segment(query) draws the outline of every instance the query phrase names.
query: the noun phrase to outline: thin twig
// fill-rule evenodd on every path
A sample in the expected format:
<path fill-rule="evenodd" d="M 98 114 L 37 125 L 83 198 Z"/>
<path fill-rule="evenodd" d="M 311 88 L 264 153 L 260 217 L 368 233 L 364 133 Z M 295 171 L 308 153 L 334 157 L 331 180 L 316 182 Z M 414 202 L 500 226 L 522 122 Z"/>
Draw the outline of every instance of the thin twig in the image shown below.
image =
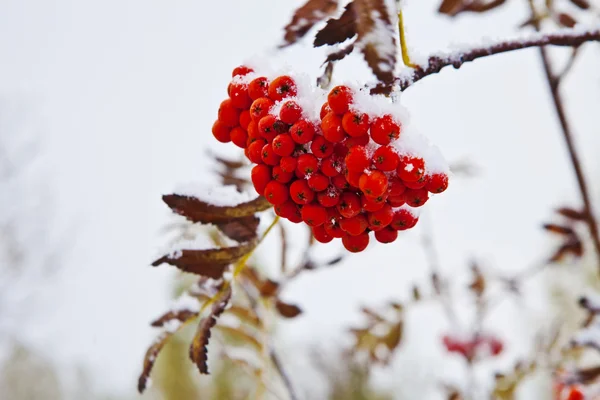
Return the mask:
<path fill-rule="evenodd" d="M 599 270 L 600 272 L 600 235 L 592 206 L 588 188 L 583 170 L 581 161 L 574 143 L 574 139 L 571 127 L 567 119 L 565 108 L 559 88 L 560 78 L 553 73 L 550 59 L 547 48 L 541 46 L 539 50 L 542 61 L 547 83 L 551 92 L 553 102 L 560 124 L 562 132 L 576 177 L 581 197 L 584 204 L 584 211 L 586 215 L 586 220 L 592 241 L 596 252 Z M 588 40 L 599 40 L 600 36 L 600 29 L 586 33 L 590 39 L 598 35 L 598 38 Z M 537 14 L 533 1 L 529 0 L 530 9 L 533 17 Z M 539 32 L 541 28 L 540 22 L 534 19 L 534 28 Z M 570 46 L 575 47 L 582 43 L 574 43 Z"/>
<path fill-rule="evenodd" d="M 287 236 L 285 228 L 283 224 L 279 224 L 280 235 L 281 247 L 281 262 L 280 269 L 282 274 L 285 274 L 287 270 L 287 249 L 288 245 Z"/>
<path fill-rule="evenodd" d="M 587 31 L 582 31 L 570 29 L 565 29 L 558 33 L 544 34 L 539 33 L 529 38 L 514 40 L 500 42 L 486 47 L 480 47 L 471 49 L 442 56 L 430 56 L 426 64 L 418 66 L 408 73 L 400 77 L 396 78 L 396 83 L 402 91 L 424 77 L 440 72 L 445 67 L 450 65 L 458 69 L 465 63 L 473 61 L 477 59 L 497 54 L 533 47 L 537 47 L 549 45 L 572 47 L 576 47 L 585 42 L 594 41 L 600 41 L 600 29 L 596 29 Z"/>
<path fill-rule="evenodd" d="M 572 68 L 579 53 L 579 51 L 580 47 L 578 46 L 574 47 L 572 53 L 562 71 L 558 77 L 558 78 L 561 82 L 565 78 Z"/>

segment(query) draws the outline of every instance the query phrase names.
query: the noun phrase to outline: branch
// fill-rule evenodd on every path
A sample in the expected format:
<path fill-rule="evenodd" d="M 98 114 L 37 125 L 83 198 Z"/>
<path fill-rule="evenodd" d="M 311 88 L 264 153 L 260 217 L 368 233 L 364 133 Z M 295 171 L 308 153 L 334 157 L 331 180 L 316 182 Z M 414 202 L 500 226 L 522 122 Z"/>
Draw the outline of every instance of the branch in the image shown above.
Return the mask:
<path fill-rule="evenodd" d="M 426 76 L 438 73 L 445 67 L 450 65 L 457 69 L 465 63 L 473 61 L 479 58 L 512 51 L 533 47 L 539 47 L 549 45 L 571 47 L 576 47 L 585 42 L 594 41 L 600 41 L 600 28 L 591 30 L 583 31 L 576 29 L 565 29 L 556 33 L 546 34 L 537 33 L 528 38 L 499 42 L 486 47 L 480 47 L 444 55 L 434 55 L 430 56 L 426 64 L 418 65 L 414 68 L 407 68 L 405 72 L 400 76 L 396 78 L 396 83 L 402 91 Z"/>

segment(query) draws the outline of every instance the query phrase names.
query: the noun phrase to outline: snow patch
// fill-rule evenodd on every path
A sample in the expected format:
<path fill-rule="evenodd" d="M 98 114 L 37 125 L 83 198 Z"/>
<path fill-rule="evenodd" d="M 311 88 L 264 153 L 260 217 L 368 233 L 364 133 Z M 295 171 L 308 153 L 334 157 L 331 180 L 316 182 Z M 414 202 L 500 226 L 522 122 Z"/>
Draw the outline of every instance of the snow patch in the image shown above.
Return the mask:
<path fill-rule="evenodd" d="M 174 194 L 196 198 L 202 201 L 215 206 L 231 207 L 253 200 L 257 196 L 250 192 L 238 192 L 236 186 L 232 185 L 221 186 L 219 185 L 206 185 L 199 183 L 190 183 L 179 186 L 174 192 Z"/>

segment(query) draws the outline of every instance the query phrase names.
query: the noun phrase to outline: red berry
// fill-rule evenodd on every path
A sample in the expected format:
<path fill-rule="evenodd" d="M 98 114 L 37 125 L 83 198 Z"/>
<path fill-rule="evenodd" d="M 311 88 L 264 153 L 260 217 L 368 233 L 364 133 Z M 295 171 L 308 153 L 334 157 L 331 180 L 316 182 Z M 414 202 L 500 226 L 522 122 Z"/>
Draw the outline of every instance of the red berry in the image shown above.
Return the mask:
<path fill-rule="evenodd" d="M 269 99 L 270 98 L 274 101 L 279 101 L 286 97 L 296 96 L 297 92 L 297 88 L 296 84 L 292 78 L 286 75 L 275 78 L 269 85 L 268 90 Z"/>
<path fill-rule="evenodd" d="M 291 125 L 295 123 L 301 118 L 302 110 L 298 103 L 292 100 L 287 100 L 282 106 L 280 111 L 279 118 L 284 122 Z"/>
<path fill-rule="evenodd" d="M 251 121 L 251 118 L 249 110 L 245 110 L 241 111 L 239 119 L 239 124 L 243 129 L 247 130 L 249 125 Z"/>
<path fill-rule="evenodd" d="M 297 158 L 292 156 L 286 156 L 281 158 L 280 162 L 280 166 L 283 171 L 291 173 L 295 172 L 297 165 Z"/>
<path fill-rule="evenodd" d="M 267 116 L 274 103 L 273 101 L 266 97 L 262 97 L 255 100 L 252 104 L 250 108 L 250 113 L 252 120 L 256 121 L 256 122 L 260 121 L 263 117 Z"/>
<path fill-rule="evenodd" d="M 427 175 L 423 175 L 420 179 L 414 182 L 406 181 L 404 183 L 405 187 L 411 189 L 421 189 L 425 187 L 428 183 L 429 181 L 429 176 Z"/>
<path fill-rule="evenodd" d="M 212 127 L 212 132 L 216 140 L 222 143 L 227 143 L 231 141 L 230 133 L 231 129 L 224 124 L 219 120 L 215 121 Z"/>
<path fill-rule="evenodd" d="M 275 213 L 281 217 L 285 218 L 293 222 L 297 223 L 302 222 L 302 220 L 299 208 L 293 201 L 288 199 L 287 201 L 281 204 L 274 207 Z"/>
<path fill-rule="evenodd" d="M 250 143 L 251 142 L 255 140 L 253 139 L 256 139 L 261 138 L 260 134 L 258 130 L 258 123 L 255 121 L 251 120 L 247 127 L 247 131 Z"/>
<path fill-rule="evenodd" d="M 393 196 L 389 195 L 387 199 L 387 202 L 393 207 L 399 207 L 405 204 L 406 204 L 406 199 L 403 193 L 402 195 Z"/>
<path fill-rule="evenodd" d="M 326 221 L 327 217 L 327 212 L 325 208 L 319 205 L 315 204 L 307 204 L 302 207 L 301 212 L 302 217 L 306 224 L 312 227 L 317 226 L 323 225 Z"/>
<path fill-rule="evenodd" d="M 311 142 L 315 134 L 315 129 L 313 125 L 309 122 L 305 120 L 300 120 L 291 127 L 289 131 L 293 140 L 299 144 L 305 144 Z"/>
<path fill-rule="evenodd" d="M 398 231 L 390 227 L 386 227 L 380 230 L 376 231 L 375 232 L 375 237 L 378 242 L 386 244 L 387 243 L 391 243 L 395 241 L 397 239 L 398 235 Z"/>
<path fill-rule="evenodd" d="M 399 161 L 399 157 L 395 150 L 390 146 L 380 146 L 374 153 L 372 159 L 373 163 L 378 170 L 385 171 L 392 171 L 396 169 L 398 165 Z"/>
<path fill-rule="evenodd" d="M 314 198 L 315 194 L 310 188 L 305 180 L 295 180 L 290 186 L 290 194 L 292 199 L 295 203 L 303 205 L 311 202 Z"/>
<path fill-rule="evenodd" d="M 369 243 L 369 236 L 366 232 L 356 236 L 347 235 L 342 238 L 342 242 L 345 248 L 349 251 L 355 253 L 360 252 L 366 249 Z"/>
<path fill-rule="evenodd" d="M 339 201 L 340 195 L 338 190 L 330 186 L 326 190 L 322 191 L 317 194 L 317 199 L 320 204 L 325 207 L 333 207 L 337 205 Z"/>
<path fill-rule="evenodd" d="M 352 111 L 348 111 L 343 115 L 342 122 L 342 126 L 344 130 L 349 136 L 354 137 L 366 136 L 369 128 L 369 119 L 367 115 Z"/>
<path fill-rule="evenodd" d="M 339 174 L 331 178 L 331 180 L 332 184 L 337 188 L 341 190 L 348 189 L 350 186 L 344 175 Z"/>
<path fill-rule="evenodd" d="M 585 400 L 585 396 L 584 395 L 579 389 L 575 388 L 571 388 L 566 399 L 567 400 Z"/>
<path fill-rule="evenodd" d="M 328 188 L 330 182 L 328 178 L 324 175 L 318 172 L 316 172 L 311 174 L 309 178 L 308 177 L 307 182 L 310 188 L 316 192 L 320 192 Z"/>
<path fill-rule="evenodd" d="M 334 148 L 332 143 L 328 141 L 322 136 L 319 135 L 312 141 L 311 146 L 311 150 L 314 155 L 318 158 L 324 158 L 328 157 L 333 154 Z"/>
<path fill-rule="evenodd" d="M 369 213 L 368 218 L 369 224 L 369 228 L 374 231 L 380 230 L 389 225 L 392 221 L 394 216 L 394 212 L 392 208 L 389 204 L 384 204 L 380 210 Z"/>
<path fill-rule="evenodd" d="M 387 196 L 382 196 L 374 198 L 367 197 L 363 194 L 361 197 L 361 204 L 363 211 L 372 212 L 380 210 L 386 203 Z"/>
<path fill-rule="evenodd" d="M 397 173 L 400 179 L 401 179 L 405 182 L 416 182 L 424 175 L 425 171 L 425 163 L 423 159 L 419 157 L 413 156 L 402 156 L 397 169 Z"/>
<path fill-rule="evenodd" d="M 232 77 L 240 76 L 244 76 L 254 71 L 250 68 L 242 65 L 235 68 L 234 69 L 232 73 Z"/>
<path fill-rule="evenodd" d="M 332 241 L 333 237 L 329 235 L 325 229 L 324 225 L 318 225 L 320 226 L 316 226 L 312 227 L 312 232 L 313 236 L 318 242 L 323 243 L 328 243 Z"/>
<path fill-rule="evenodd" d="M 232 103 L 236 108 L 243 109 L 248 109 L 252 103 L 252 99 L 250 97 L 248 93 L 248 85 L 240 83 L 234 83 L 230 85 L 229 95 Z"/>
<path fill-rule="evenodd" d="M 224 125 L 228 127 L 233 127 L 237 126 L 239 122 L 240 112 L 232 103 L 231 99 L 227 99 L 220 103 L 218 111 L 218 118 L 220 122 Z"/>
<path fill-rule="evenodd" d="M 342 120 L 339 116 L 332 112 L 325 115 L 321 122 L 321 126 L 323 133 L 324 137 L 329 141 L 335 143 L 341 142 L 345 139 L 346 135 L 342 127 Z"/>
<path fill-rule="evenodd" d="M 275 117 L 271 115 L 267 115 L 259 120 L 258 125 L 258 130 L 260 135 L 269 142 L 270 142 L 277 136 L 277 132 L 275 130 L 274 125 L 277 121 Z"/>
<path fill-rule="evenodd" d="M 321 161 L 321 165 L 320 169 L 323 174 L 329 177 L 333 177 L 340 174 L 342 169 L 342 164 L 338 158 L 334 156 L 329 156 Z"/>
<path fill-rule="evenodd" d="M 350 192 L 345 192 L 341 194 L 339 202 L 337 205 L 337 209 L 342 216 L 346 218 L 351 218 L 359 214 L 361 210 L 361 203 L 360 198 L 357 194 Z"/>
<path fill-rule="evenodd" d="M 330 108 L 328 103 L 327 102 L 323 104 L 320 111 L 320 119 L 322 120 L 325 116 L 326 115 L 330 112 L 331 112 L 331 108 Z"/>
<path fill-rule="evenodd" d="M 490 349 L 490 353 L 494 356 L 498 355 L 502 352 L 504 347 L 502 341 L 496 338 L 490 338 L 488 344 Z"/>
<path fill-rule="evenodd" d="M 334 214 L 330 211 L 335 209 L 328 209 L 328 216 L 327 220 L 324 225 L 323 225 L 327 233 L 331 236 L 335 238 L 343 238 L 346 234 L 341 228 L 339 223 L 341 218 L 338 214 Z"/>
<path fill-rule="evenodd" d="M 295 143 L 289 134 L 279 134 L 274 138 L 272 143 L 274 152 L 278 155 L 283 157 L 287 156 L 291 156 L 295 149 Z"/>
<path fill-rule="evenodd" d="M 273 149 L 272 144 L 268 143 L 267 144 L 263 146 L 261 156 L 262 161 L 266 164 L 269 165 L 273 166 L 278 165 L 281 157 L 274 153 Z"/>
<path fill-rule="evenodd" d="M 393 176 L 388 179 L 388 192 L 390 196 L 398 196 L 403 194 L 406 188 L 406 187 L 402 181 L 397 177 Z"/>
<path fill-rule="evenodd" d="M 393 228 L 397 230 L 406 230 L 411 228 L 415 226 L 418 221 L 418 217 L 413 214 L 413 213 L 406 209 L 399 209 L 394 211 L 394 215 L 392 221 L 390 225 Z"/>
<path fill-rule="evenodd" d="M 350 171 L 347 168 L 344 172 L 344 177 L 351 187 L 359 189 L 360 177 L 362 176 L 362 172 Z"/>
<path fill-rule="evenodd" d="M 383 195 L 387 191 L 388 185 L 388 180 L 386 176 L 383 172 L 377 170 L 373 170 L 362 174 L 359 180 L 359 187 L 364 194 L 369 197 L 377 197 Z"/>
<path fill-rule="evenodd" d="M 260 164 L 253 167 L 251 171 L 251 180 L 255 189 L 259 195 L 263 195 L 265 188 L 271 179 L 271 169 L 267 166 L 263 164 Z"/>
<path fill-rule="evenodd" d="M 370 130 L 371 137 L 375 142 L 381 145 L 385 145 L 389 144 L 393 140 L 399 139 L 401 129 L 400 125 L 393 121 L 392 117 L 389 115 L 385 115 L 377 118 L 371 123 Z"/>
<path fill-rule="evenodd" d="M 349 110 L 349 106 L 352 102 L 352 93 L 351 89 L 345 86 L 337 86 L 332 89 L 328 95 L 328 103 L 331 110 L 337 114 L 342 115 Z"/>
<path fill-rule="evenodd" d="M 430 176 L 429 181 L 426 186 L 427 190 L 432 193 L 441 193 L 446 190 L 448 186 L 449 180 L 447 175 L 443 173 L 435 173 Z"/>
<path fill-rule="evenodd" d="M 266 141 L 262 139 L 258 139 L 248 145 L 247 150 L 247 156 L 249 160 L 253 163 L 258 164 L 263 164 L 262 156 L 262 152 L 263 148 L 266 144 Z"/>
<path fill-rule="evenodd" d="M 248 94 L 252 100 L 256 100 L 262 97 L 268 97 L 268 89 L 269 83 L 266 77 L 259 77 L 251 81 L 248 86 Z"/>
<path fill-rule="evenodd" d="M 340 143 L 336 143 L 334 146 L 334 155 L 342 159 L 344 159 L 347 154 L 349 150 L 349 147 L 348 147 L 344 144 L 351 139 L 349 138 Z"/>
<path fill-rule="evenodd" d="M 273 205 L 277 205 L 285 203 L 288 199 L 289 195 L 287 186 L 279 182 L 272 180 L 266 185 L 264 193 L 264 197 Z"/>
<path fill-rule="evenodd" d="M 284 172 L 278 164 L 277 166 L 273 167 L 272 174 L 272 178 L 277 181 L 281 183 L 288 183 L 294 176 L 295 175 L 291 172 Z"/>
<path fill-rule="evenodd" d="M 248 135 L 246 131 L 242 127 L 238 126 L 238 127 L 233 128 L 230 133 L 231 141 L 237 146 L 241 148 L 245 148 L 247 147 Z"/>
<path fill-rule="evenodd" d="M 412 207 L 419 207 L 426 203 L 430 194 L 424 189 L 407 189 L 404 194 L 406 203 Z"/>
<path fill-rule="evenodd" d="M 362 172 L 369 167 L 370 163 L 370 159 L 368 155 L 367 148 L 363 146 L 353 146 L 349 151 L 345 158 L 346 167 L 349 171 L 356 172 Z"/>
<path fill-rule="evenodd" d="M 340 219 L 339 224 L 343 231 L 352 236 L 357 236 L 364 232 L 367 228 L 369 224 L 367 218 L 364 214 L 359 214 L 351 218 L 346 218 Z"/>
<path fill-rule="evenodd" d="M 303 178 L 314 173 L 318 171 L 318 160 L 314 155 L 310 154 L 303 154 L 298 157 L 297 165 L 296 169 L 298 173 L 300 178 Z"/>

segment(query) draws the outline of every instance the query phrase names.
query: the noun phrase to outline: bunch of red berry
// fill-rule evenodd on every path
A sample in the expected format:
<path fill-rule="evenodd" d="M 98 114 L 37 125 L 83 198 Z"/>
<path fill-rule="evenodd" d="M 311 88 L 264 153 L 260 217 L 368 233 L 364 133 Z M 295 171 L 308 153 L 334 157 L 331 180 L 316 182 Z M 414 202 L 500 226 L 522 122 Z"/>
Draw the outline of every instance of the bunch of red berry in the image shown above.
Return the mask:
<path fill-rule="evenodd" d="M 472 338 L 463 339 L 456 337 L 445 335 L 443 338 L 443 343 L 449 353 L 457 353 L 461 355 L 466 359 L 470 361 L 474 359 L 478 355 L 486 355 L 497 356 L 502 352 L 504 347 L 502 342 L 494 336 L 488 335 L 478 335 Z"/>
<path fill-rule="evenodd" d="M 234 69 L 228 91 L 229 97 L 220 104 L 217 120 L 212 127 L 213 136 L 222 143 L 232 142 L 243 149 L 248 159 L 257 165 L 252 169 L 251 178 L 256 191 L 274 205 L 276 214 L 295 223 L 304 222 L 311 227 L 316 240 L 325 243 L 340 237 L 345 248 L 352 252 L 360 252 L 369 245 L 369 232 L 374 232 L 375 239 L 382 243 L 390 243 L 396 240 L 399 231 L 415 227 L 419 214 L 414 210 L 427 202 L 430 193 L 441 193 L 448 187 L 448 175 L 444 169 L 429 168 L 424 157 L 413 149 L 402 145 L 403 127 L 402 122 L 389 106 L 390 113 L 369 105 L 374 97 L 346 86 L 336 86 L 330 91 L 320 109 L 312 93 L 300 93 L 297 81 L 289 75 L 281 75 L 271 79 L 256 73 L 250 68 L 241 66 Z M 383 97 L 384 101 L 391 105 L 388 99 Z"/>

